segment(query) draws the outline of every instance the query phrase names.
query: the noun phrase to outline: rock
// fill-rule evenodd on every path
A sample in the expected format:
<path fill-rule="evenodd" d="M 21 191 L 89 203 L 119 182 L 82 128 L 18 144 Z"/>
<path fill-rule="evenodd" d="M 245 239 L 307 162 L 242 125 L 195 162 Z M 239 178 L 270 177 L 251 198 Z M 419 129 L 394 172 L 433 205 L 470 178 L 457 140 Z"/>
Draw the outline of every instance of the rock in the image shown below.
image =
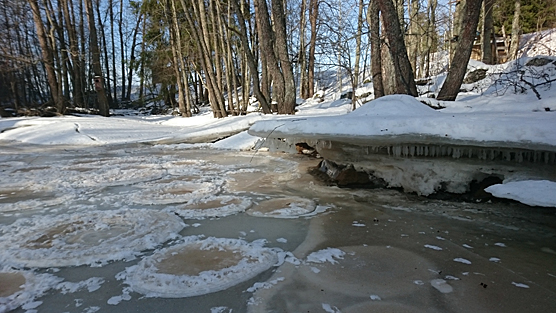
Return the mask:
<path fill-rule="evenodd" d="M 536 57 L 528 61 L 525 65 L 528 66 L 533 66 L 538 67 L 547 65 L 547 64 L 552 62 L 552 60 L 545 58 L 540 57 Z"/>
<path fill-rule="evenodd" d="M 485 69 L 476 69 L 476 70 L 469 72 L 465 78 L 463 82 L 465 84 L 471 84 L 479 81 L 485 78 L 486 76 L 487 70 Z"/>

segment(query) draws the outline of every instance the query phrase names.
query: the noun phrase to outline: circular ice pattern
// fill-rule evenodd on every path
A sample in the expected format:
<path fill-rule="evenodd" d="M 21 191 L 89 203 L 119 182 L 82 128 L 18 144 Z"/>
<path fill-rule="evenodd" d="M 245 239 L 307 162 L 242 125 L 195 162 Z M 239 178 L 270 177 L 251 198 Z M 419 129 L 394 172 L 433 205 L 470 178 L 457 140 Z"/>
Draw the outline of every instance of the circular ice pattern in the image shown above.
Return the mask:
<path fill-rule="evenodd" d="M 65 214 L 54 216 L 38 216 L 31 218 L 18 219 L 15 223 L 0 228 L 0 261 L 14 266 L 37 267 L 43 268 L 48 267 L 75 266 L 84 264 L 101 265 L 108 261 L 133 258 L 139 252 L 146 249 L 154 249 L 157 245 L 174 237 L 185 225 L 179 217 L 172 213 L 149 210 L 116 210 L 114 211 L 96 211 L 83 213 Z"/>
<path fill-rule="evenodd" d="M 241 197 L 221 195 L 222 196 L 207 197 L 198 199 L 194 199 L 185 205 L 177 208 L 173 209 L 177 214 L 185 218 L 196 218 L 219 217 L 223 217 L 242 212 L 249 208 L 252 204 L 251 200 L 247 198 Z"/>
<path fill-rule="evenodd" d="M 291 197 L 283 197 L 262 201 L 247 211 L 247 214 L 254 216 L 261 217 L 286 218 L 296 218 L 313 212 L 316 208 L 315 201 L 299 197 Z"/>
<path fill-rule="evenodd" d="M 275 265 L 278 259 L 276 251 L 264 247 L 262 242 L 249 243 L 243 240 L 211 237 L 200 241 L 198 237 L 194 236 L 186 238 L 186 242 L 157 251 L 151 256 L 145 258 L 135 266 L 126 269 L 127 275 L 126 281 L 134 291 L 141 293 L 149 297 L 175 298 L 196 296 L 224 290 L 252 278 Z"/>

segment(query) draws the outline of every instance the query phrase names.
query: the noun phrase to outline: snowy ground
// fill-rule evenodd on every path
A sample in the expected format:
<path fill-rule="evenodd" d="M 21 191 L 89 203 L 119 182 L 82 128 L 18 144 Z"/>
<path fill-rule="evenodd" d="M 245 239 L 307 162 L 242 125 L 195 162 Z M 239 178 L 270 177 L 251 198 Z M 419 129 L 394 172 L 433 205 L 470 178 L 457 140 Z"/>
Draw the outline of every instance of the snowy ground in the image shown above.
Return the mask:
<path fill-rule="evenodd" d="M 0 303 L 0 312 L 133 312 L 190 307 L 192 312 L 264 312 L 294 308 L 305 311 L 340 312 L 365 312 L 371 309 L 401 311 L 508 312 L 550 311 L 555 305 L 555 231 L 556 183 L 548 180 L 516 179 L 489 187 L 491 194 L 543 208 L 514 204 L 459 204 L 428 200 L 387 190 L 351 191 L 322 186 L 304 173 L 307 166 L 316 166 L 315 160 L 251 150 L 259 143 L 275 136 L 348 141 L 369 140 L 394 141 L 398 138 L 421 138 L 421 144 L 454 143 L 556 152 L 556 89 L 545 83 L 537 88 L 541 101 L 529 88 L 524 94 L 497 82 L 510 80 L 515 64 L 493 67 L 472 63 L 475 68 L 487 68 L 490 74 L 485 80 L 466 86 L 469 90 L 452 103 L 420 99 L 445 109 L 435 110 L 413 99 L 396 95 L 366 104 L 351 113 L 351 105 L 331 89 L 323 102 L 314 98 L 301 104 L 295 117 L 255 114 L 214 120 L 209 112 L 190 118 L 163 116 L 114 116 L 109 118 L 86 116 L 0 119 Z M 527 68 L 526 73 L 555 73 L 556 66 L 551 58 L 548 64 Z M 443 78 L 438 76 L 426 87 L 434 91 Z M 529 60 L 521 59 L 519 69 Z"/>

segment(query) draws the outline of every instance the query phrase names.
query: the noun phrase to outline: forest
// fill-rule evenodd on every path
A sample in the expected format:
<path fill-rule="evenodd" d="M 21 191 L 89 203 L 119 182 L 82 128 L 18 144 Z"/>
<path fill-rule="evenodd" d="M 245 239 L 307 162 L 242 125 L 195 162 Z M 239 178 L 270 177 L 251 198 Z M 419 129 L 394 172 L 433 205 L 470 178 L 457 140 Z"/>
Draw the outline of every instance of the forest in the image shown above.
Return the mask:
<path fill-rule="evenodd" d="M 313 98 L 321 79 L 330 73 L 349 79 L 348 89 L 354 90 L 360 85 L 372 82 L 375 98 L 390 94 L 406 94 L 417 96 L 416 84 L 428 77 L 447 71 L 447 77 L 437 99 L 454 101 L 461 85 L 471 55 L 489 65 L 516 59 L 520 35 L 552 28 L 556 26 L 556 0 L 233 0 L 0 0 L 0 116 L 5 117 L 20 115 L 54 115 L 85 112 L 109 116 L 111 109 L 149 107 L 152 113 L 171 113 L 188 118 L 205 106 L 210 108 L 216 118 L 245 114 L 250 103 L 256 100 L 262 113 L 295 114 L 296 98 Z M 438 64 L 439 55 L 449 55 L 448 64 Z"/>

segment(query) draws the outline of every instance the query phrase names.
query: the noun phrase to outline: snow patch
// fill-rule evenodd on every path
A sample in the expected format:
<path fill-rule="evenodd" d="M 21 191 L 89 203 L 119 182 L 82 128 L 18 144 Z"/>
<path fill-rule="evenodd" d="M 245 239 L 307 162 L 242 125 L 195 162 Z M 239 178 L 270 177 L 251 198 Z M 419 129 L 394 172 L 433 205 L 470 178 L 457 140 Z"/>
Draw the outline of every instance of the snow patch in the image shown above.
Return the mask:
<path fill-rule="evenodd" d="M 525 181 L 516 181 L 493 185 L 485 189 L 485 191 L 490 193 L 497 198 L 505 198 L 514 200 L 532 206 L 552 207 L 556 207 L 556 182 L 545 180 L 529 180 Z"/>
<path fill-rule="evenodd" d="M 433 287 L 440 292 L 446 294 L 446 293 L 450 293 L 453 291 L 453 287 L 448 284 L 446 280 L 442 279 L 435 279 L 430 281 L 432 287 Z"/>
<path fill-rule="evenodd" d="M 345 254 L 345 252 L 339 249 L 335 248 L 328 248 L 321 250 L 317 251 L 310 254 L 306 257 L 307 262 L 318 263 L 324 263 L 329 262 L 333 264 L 335 264 L 339 262 L 335 259 L 343 259 Z"/>
<path fill-rule="evenodd" d="M 465 264 L 472 264 L 471 261 L 468 260 L 463 258 L 455 258 L 453 261 Z"/>
<path fill-rule="evenodd" d="M 437 251 L 441 251 L 444 250 L 440 247 L 432 245 L 427 244 L 423 246 L 426 248 L 432 249 Z"/>

